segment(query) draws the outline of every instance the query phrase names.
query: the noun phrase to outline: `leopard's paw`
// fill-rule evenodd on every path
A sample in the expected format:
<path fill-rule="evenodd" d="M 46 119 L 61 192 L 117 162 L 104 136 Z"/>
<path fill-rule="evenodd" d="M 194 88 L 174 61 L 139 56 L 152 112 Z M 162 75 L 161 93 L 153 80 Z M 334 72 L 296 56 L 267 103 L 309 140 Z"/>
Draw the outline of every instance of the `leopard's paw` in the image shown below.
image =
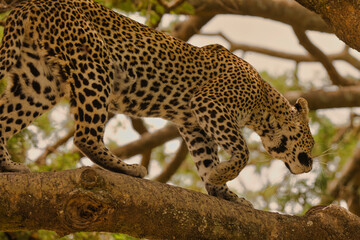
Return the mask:
<path fill-rule="evenodd" d="M 234 202 L 239 203 L 243 205 L 245 205 L 249 207 L 254 208 L 251 202 L 247 200 L 244 198 L 236 197 L 238 198 L 231 200 Z"/>
<path fill-rule="evenodd" d="M 220 185 L 224 184 L 229 181 L 232 180 L 238 176 L 239 172 L 237 166 L 234 166 L 233 162 L 227 161 L 221 163 L 212 169 L 207 177 L 207 182 L 216 185 Z"/>
<path fill-rule="evenodd" d="M 0 172 L 12 172 L 27 173 L 31 172 L 29 168 L 25 165 L 21 163 L 11 162 L 7 163 L 4 163 L 0 165 Z"/>
<path fill-rule="evenodd" d="M 135 177 L 143 178 L 144 177 L 147 175 L 147 169 L 145 167 L 138 164 L 134 164 L 130 165 L 127 165 L 127 169 L 123 172 L 126 174 Z"/>

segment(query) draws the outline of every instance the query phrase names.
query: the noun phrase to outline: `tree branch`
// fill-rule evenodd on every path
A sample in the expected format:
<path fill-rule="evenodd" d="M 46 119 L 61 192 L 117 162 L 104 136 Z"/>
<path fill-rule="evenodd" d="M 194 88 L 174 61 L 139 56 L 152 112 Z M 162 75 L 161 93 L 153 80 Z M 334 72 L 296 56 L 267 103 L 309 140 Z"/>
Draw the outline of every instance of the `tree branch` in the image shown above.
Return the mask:
<path fill-rule="evenodd" d="M 281 51 L 278 51 L 266 48 L 244 44 L 238 43 L 231 40 L 221 32 L 218 33 L 204 33 L 198 34 L 204 36 L 215 36 L 223 38 L 230 45 L 229 49 L 232 53 L 237 50 L 240 50 L 244 52 L 253 52 L 270 56 L 294 61 L 298 63 L 303 62 L 316 62 L 319 60 L 310 54 L 306 55 L 289 53 Z M 356 58 L 351 55 L 349 51 L 349 47 L 347 45 L 342 51 L 336 54 L 330 54 L 326 57 L 331 61 L 341 60 L 345 61 L 360 71 L 360 61 Z"/>
<path fill-rule="evenodd" d="M 71 129 L 64 137 L 60 138 L 57 142 L 52 145 L 47 147 L 43 153 L 35 160 L 35 163 L 38 165 L 45 165 L 47 156 L 52 153 L 53 153 L 61 146 L 67 142 L 68 142 L 68 140 L 74 136 L 75 129 Z"/>
<path fill-rule="evenodd" d="M 322 64 L 328 73 L 330 79 L 334 85 L 347 86 L 354 85 L 355 83 L 354 82 L 344 78 L 339 74 L 335 68 L 332 63 L 324 53 L 310 41 L 306 34 L 304 29 L 300 29 L 295 27 L 293 27 L 294 32 L 298 39 L 301 45 L 315 58 Z"/>
<path fill-rule="evenodd" d="M 360 107 L 360 86 L 353 86 L 351 87 L 343 87 L 339 89 L 331 91 L 323 90 L 310 91 L 305 93 L 298 91 L 293 91 L 285 93 L 284 95 L 293 105 L 299 97 L 303 97 L 307 100 L 309 104 L 309 108 L 312 110 L 332 108 L 353 107 Z"/>
<path fill-rule="evenodd" d="M 189 0 L 189 3 L 195 7 L 195 14 L 231 14 L 246 15 L 267 18 L 287 24 L 305 29 L 323 32 L 333 32 L 321 18 L 321 17 L 303 7 L 295 2 L 286 0 L 243 0 L 239 1 L 229 0 Z"/>
<path fill-rule="evenodd" d="M 193 35 L 199 33 L 201 28 L 212 19 L 215 15 L 211 14 L 203 14 L 201 15 L 197 15 L 189 16 L 188 19 L 182 22 L 176 24 L 172 32 L 171 31 L 171 35 L 184 41 L 188 41 Z"/>
<path fill-rule="evenodd" d="M 188 153 L 188 149 L 186 144 L 184 140 L 182 140 L 180 145 L 176 153 L 169 163 L 164 169 L 161 174 L 154 179 L 156 181 L 160 182 L 165 183 L 170 180 L 170 179 L 175 173 L 180 166 L 183 161 L 185 160 Z"/>
<path fill-rule="evenodd" d="M 22 174 L 14 173 L 1 173 L 0 178 L 0 187 L 3 191 L 0 200 L 0 230 L 5 231 L 34 230 L 43 229 L 52 230 L 62 235 L 80 231 L 122 232 L 139 238 L 160 239 L 307 239 L 352 239 L 360 234 L 360 218 L 340 207 L 334 205 L 314 208 L 303 217 L 261 211 L 196 192 L 156 182 L 136 178 L 99 169 L 82 168 L 75 170 L 56 172 Z"/>
<path fill-rule="evenodd" d="M 185 0 L 175 0 L 171 2 L 167 2 L 164 0 L 158 0 L 159 3 L 165 8 L 166 12 L 169 12 L 174 9 L 181 5 L 181 4 L 185 2 Z"/>
<path fill-rule="evenodd" d="M 112 150 L 113 153 L 120 158 L 123 159 L 129 158 L 133 156 L 163 144 L 175 138 L 180 136 L 176 126 L 172 124 L 167 126 L 152 133 L 147 133 L 143 134 L 141 138 L 137 140 L 125 145 Z"/>
<path fill-rule="evenodd" d="M 333 199 L 346 199 L 350 211 L 359 216 L 360 216 L 360 196 L 359 192 L 360 184 L 359 174 L 360 170 L 360 146 L 354 152 L 354 154 L 350 161 L 347 162 L 344 168 L 341 173 L 341 176 L 337 179 L 336 179 L 329 183 L 327 190 L 328 194 L 333 198 L 331 199 L 323 199 L 322 202 L 332 202 Z M 356 201 L 353 200 L 356 199 Z"/>

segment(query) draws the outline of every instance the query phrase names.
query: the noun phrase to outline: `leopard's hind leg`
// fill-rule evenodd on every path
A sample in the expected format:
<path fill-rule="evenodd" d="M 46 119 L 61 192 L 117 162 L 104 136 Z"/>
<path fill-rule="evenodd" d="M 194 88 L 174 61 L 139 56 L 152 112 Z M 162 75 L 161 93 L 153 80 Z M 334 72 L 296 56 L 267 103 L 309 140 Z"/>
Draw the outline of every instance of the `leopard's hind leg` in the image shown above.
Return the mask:
<path fill-rule="evenodd" d="M 0 172 L 29 172 L 28 168 L 22 164 L 13 162 L 6 148 L 6 141 L 15 134 L 27 126 L 36 118 L 46 111 L 53 107 L 61 98 L 64 94 L 61 88 L 60 80 L 53 75 L 56 69 L 51 69 L 51 66 L 46 62 L 45 53 L 40 50 L 40 46 L 34 43 L 24 42 L 16 61 L 7 74 L 2 74 L 8 76 L 8 83 L 5 91 L 0 98 Z"/>
<path fill-rule="evenodd" d="M 72 78 L 70 81 L 71 95 L 70 97 L 71 111 L 74 115 L 76 125 L 76 129 L 74 137 L 74 143 L 90 160 L 104 168 L 112 171 L 122 173 L 136 177 L 144 177 L 147 171 L 144 167 L 137 164 L 129 165 L 124 162 L 107 149 L 103 141 L 103 136 L 108 115 L 109 97 L 111 93 L 111 83 L 113 76 L 112 69 L 105 63 L 98 65 L 96 69 L 88 69 L 84 71 L 77 69 L 72 69 Z"/>
<path fill-rule="evenodd" d="M 144 177 L 147 173 L 146 167 L 136 164 L 127 164 L 111 152 L 105 145 L 103 141 L 103 136 L 107 119 L 110 100 L 110 96 L 112 93 L 112 85 L 115 77 L 115 64 L 107 47 L 101 36 L 92 30 L 88 24 L 80 19 L 78 28 L 73 30 L 79 33 L 79 38 L 73 43 L 82 47 L 78 49 L 78 56 L 69 56 L 70 62 L 65 66 L 70 66 L 69 80 L 70 88 L 70 98 L 71 112 L 74 116 L 76 125 L 74 140 L 75 145 L 91 160 L 102 167 L 111 171 L 122 173 L 136 177 Z M 81 39 L 87 39 L 87 42 L 81 42 Z"/>

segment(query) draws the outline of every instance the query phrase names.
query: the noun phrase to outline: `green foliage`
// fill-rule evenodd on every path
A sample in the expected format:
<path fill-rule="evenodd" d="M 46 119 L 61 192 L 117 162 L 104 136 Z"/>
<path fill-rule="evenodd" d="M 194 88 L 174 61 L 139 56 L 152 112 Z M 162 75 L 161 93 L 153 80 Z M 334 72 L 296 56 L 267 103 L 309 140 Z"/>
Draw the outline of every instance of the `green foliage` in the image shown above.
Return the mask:
<path fill-rule="evenodd" d="M 7 147 L 8 151 L 12 157 L 12 160 L 16 162 L 23 162 L 26 158 L 27 151 L 31 145 L 33 141 L 32 140 L 34 136 L 32 132 L 28 129 L 24 129 L 23 131 L 15 135 L 7 141 Z"/>
<path fill-rule="evenodd" d="M 122 0 L 118 1 L 108 1 L 112 3 L 105 5 L 109 7 L 115 8 L 128 13 L 132 13 L 136 12 L 145 17 L 146 19 L 146 24 L 150 26 L 157 26 L 161 20 L 162 16 L 166 13 L 166 9 L 156 0 L 139 0 L 135 1 L 127 0 Z M 172 14 L 190 14 L 188 15 L 194 14 L 194 9 L 192 5 L 185 1 L 184 3 L 174 9 L 171 9 L 169 13 Z"/>
<path fill-rule="evenodd" d="M 260 72 L 260 76 L 266 81 L 268 82 L 280 92 L 283 93 L 288 91 L 303 90 L 303 86 L 299 85 L 298 78 L 297 80 L 296 75 L 291 72 L 285 73 L 278 76 L 274 76 L 268 73 L 268 72 L 262 71 L 264 72 Z"/>

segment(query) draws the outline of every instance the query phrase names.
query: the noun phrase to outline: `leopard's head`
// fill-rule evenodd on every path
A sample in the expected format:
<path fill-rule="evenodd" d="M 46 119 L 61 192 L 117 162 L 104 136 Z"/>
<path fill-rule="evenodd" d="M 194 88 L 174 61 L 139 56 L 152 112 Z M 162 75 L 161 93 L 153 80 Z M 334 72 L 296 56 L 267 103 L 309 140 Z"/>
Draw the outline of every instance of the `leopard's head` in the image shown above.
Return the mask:
<path fill-rule="evenodd" d="M 291 173 L 298 174 L 311 171 L 313 161 L 311 155 L 312 150 L 315 142 L 310 131 L 308 115 L 309 111 L 307 101 L 303 98 L 299 98 L 294 106 L 292 106 L 286 115 L 286 120 L 281 124 L 277 124 L 277 129 L 273 131 L 273 134 L 269 134 L 265 136 L 261 137 L 264 147 L 272 157 L 282 160 Z"/>

